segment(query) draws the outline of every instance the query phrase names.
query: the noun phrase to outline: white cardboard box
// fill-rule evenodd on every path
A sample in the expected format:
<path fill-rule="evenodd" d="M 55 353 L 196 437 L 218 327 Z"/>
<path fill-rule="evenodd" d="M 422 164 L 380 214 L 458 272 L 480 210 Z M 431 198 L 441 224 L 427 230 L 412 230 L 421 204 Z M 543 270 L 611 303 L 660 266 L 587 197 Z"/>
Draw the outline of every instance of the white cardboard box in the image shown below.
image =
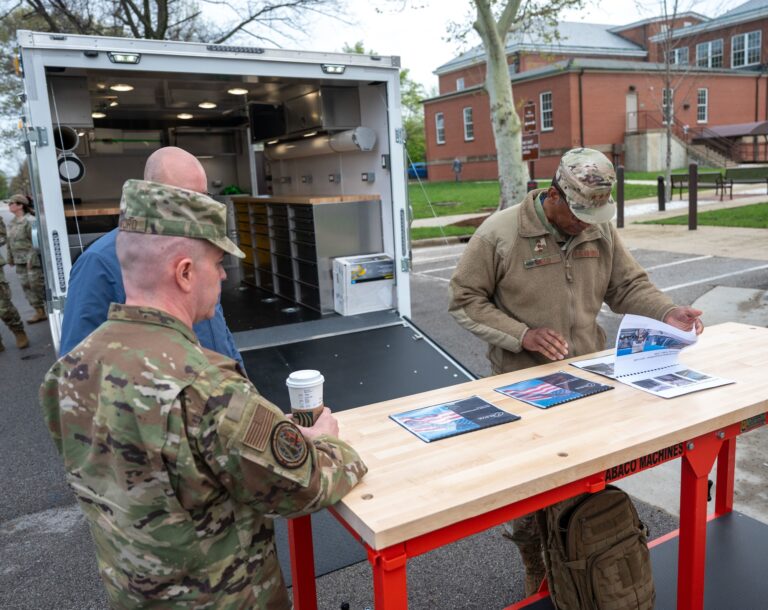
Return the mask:
<path fill-rule="evenodd" d="M 334 258 L 333 264 L 334 310 L 342 315 L 352 315 L 388 309 L 393 307 L 394 271 L 392 258 L 383 253 Z"/>

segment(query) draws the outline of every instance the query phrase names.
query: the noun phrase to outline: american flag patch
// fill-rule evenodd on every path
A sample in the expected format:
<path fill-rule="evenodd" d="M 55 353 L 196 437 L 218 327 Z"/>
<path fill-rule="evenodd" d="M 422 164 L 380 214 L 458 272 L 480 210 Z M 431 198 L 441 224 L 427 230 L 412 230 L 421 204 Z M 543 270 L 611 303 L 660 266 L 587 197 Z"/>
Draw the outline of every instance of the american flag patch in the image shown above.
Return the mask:
<path fill-rule="evenodd" d="M 269 440 L 272 427 L 275 418 L 275 414 L 265 406 L 260 403 L 252 416 L 242 440 L 243 444 L 260 452 L 264 451 Z"/>

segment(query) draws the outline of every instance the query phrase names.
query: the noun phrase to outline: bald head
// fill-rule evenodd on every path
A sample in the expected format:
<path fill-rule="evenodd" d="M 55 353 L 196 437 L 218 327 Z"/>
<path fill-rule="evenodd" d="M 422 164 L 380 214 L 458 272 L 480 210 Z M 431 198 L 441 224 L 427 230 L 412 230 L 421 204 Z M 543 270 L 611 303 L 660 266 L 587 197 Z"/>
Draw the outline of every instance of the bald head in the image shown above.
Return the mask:
<path fill-rule="evenodd" d="M 201 164 L 194 156 L 180 148 L 168 146 L 155 151 L 147 160 L 144 172 L 144 179 L 189 190 L 203 193 L 207 192 L 207 177 Z"/>

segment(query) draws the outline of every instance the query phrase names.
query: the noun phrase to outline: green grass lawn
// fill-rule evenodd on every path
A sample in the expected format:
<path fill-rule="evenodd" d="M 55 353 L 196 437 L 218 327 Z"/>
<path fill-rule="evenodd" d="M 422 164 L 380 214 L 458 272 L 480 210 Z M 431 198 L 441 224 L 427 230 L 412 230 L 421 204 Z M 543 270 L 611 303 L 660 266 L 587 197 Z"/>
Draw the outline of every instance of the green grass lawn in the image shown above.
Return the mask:
<path fill-rule="evenodd" d="M 480 181 L 478 182 L 460 182 L 408 183 L 409 197 L 413 210 L 413 217 L 416 219 L 450 215 L 478 213 L 497 208 L 499 193 L 499 186 L 497 181 Z M 625 199 L 627 200 L 656 196 L 656 185 L 641 185 L 625 184 Z M 540 188 L 548 186 L 550 181 L 537 181 Z"/>
<path fill-rule="evenodd" d="M 732 208 L 699 212 L 698 217 L 698 224 L 706 226 L 757 228 L 768 228 L 768 202 Z M 644 224 L 688 225 L 688 215 L 683 215 L 652 221 L 645 221 Z"/>

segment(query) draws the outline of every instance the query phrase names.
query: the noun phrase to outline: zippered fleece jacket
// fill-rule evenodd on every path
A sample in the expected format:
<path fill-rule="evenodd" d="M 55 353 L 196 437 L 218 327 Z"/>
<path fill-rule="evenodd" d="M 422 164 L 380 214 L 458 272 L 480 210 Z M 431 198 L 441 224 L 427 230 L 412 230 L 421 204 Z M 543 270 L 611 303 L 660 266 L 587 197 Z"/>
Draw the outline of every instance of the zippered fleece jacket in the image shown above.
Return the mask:
<path fill-rule="evenodd" d="M 450 312 L 459 324 L 489 344 L 489 357 L 494 375 L 550 362 L 543 354 L 523 350 L 522 341 L 526 330 L 546 327 L 559 332 L 568 343 L 568 357 L 579 356 L 605 349 L 606 333 L 597 323 L 597 316 L 604 301 L 615 313 L 631 313 L 661 320 L 676 305 L 651 283 L 646 273 L 624 246 L 615 228 L 610 222 L 591 226 L 573 238 L 564 252 L 537 215 L 533 202 L 544 190 L 531 191 L 520 204 L 493 214 L 478 229 L 469 242 L 450 281 Z"/>

